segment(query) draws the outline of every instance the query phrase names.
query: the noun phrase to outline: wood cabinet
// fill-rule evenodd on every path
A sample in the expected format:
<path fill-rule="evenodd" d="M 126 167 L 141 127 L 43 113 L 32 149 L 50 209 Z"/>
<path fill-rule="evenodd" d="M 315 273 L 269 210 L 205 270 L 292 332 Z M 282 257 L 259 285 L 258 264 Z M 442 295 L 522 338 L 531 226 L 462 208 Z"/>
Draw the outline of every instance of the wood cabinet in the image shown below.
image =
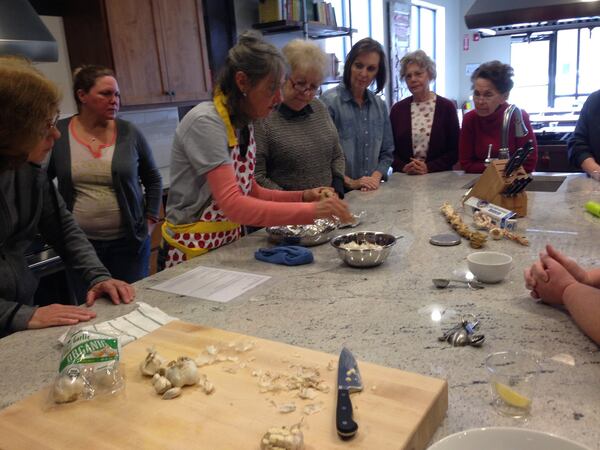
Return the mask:
<path fill-rule="evenodd" d="M 211 98 L 212 87 L 209 68 L 202 0 L 90 0 L 83 2 L 76 0 L 68 0 L 64 21 L 66 39 L 72 68 L 85 64 L 100 64 L 114 69 L 121 92 L 123 106 L 170 104 L 184 105 Z"/>

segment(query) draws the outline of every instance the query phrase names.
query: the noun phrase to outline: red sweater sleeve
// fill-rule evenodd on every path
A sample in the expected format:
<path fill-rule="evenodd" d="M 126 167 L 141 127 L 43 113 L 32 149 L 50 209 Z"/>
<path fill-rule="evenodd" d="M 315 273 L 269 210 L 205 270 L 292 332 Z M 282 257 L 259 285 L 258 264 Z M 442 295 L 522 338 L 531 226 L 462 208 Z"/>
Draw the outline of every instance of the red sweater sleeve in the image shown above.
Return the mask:
<path fill-rule="evenodd" d="M 459 159 L 461 168 L 468 173 L 482 173 L 486 167 L 483 161 L 478 158 L 476 152 L 476 148 L 477 140 L 473 117 L 474 117 L 475 111 L 465 114 L 463 121 L 462 128 L 460 132 L 459 145 Z"/>
<path fill-rule="evenodd" d="M 303 191 L 288 191 L 269 189 L 263 187 L 258 184 L 254 178 L 252 181 L 252 188 L 250 192 L 251 196 L 261 200 L 280 202 L 302 202 L 303 195 Z"/>
<path fill-rule="evenodd" d="M 314 222 L 316 208 L 314 203 L 305 203 L 297 201 L 283 202 L 265 200 L 244 195 L 241 191 L 237 183 L 234 170 L 232 164 L 224 164 L 212 170 L 207 173 L 207 181 L 214 199 L 229 220 L 243 225 L 260 226 L 272 226 L 294 224 L 309 224 Z"/>

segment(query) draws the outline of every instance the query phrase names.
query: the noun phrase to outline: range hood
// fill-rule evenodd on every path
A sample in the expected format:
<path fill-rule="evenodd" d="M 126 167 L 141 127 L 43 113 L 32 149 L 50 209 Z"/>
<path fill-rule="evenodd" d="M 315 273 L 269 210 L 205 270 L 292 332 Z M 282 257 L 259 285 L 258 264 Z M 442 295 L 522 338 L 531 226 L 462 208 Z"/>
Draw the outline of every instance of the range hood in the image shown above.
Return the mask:
<path fill-rule="evenodd" d="M 57 43 L 32 6 L 27 0 L 0 0 L 0 54 L 22 55 L 33 61 L 44 62 L 58 62 L 58 48 Z"/>
<path fill-rule="evenodd" d="M 600 0 L 475 0 L 465 16 L 465 22 L 468 29 L 477 29 L 482 31 L 482 36 L 499 35 L 506 35 L 558 30 L 558 29 L 591 27 L 600 25 Z"/>

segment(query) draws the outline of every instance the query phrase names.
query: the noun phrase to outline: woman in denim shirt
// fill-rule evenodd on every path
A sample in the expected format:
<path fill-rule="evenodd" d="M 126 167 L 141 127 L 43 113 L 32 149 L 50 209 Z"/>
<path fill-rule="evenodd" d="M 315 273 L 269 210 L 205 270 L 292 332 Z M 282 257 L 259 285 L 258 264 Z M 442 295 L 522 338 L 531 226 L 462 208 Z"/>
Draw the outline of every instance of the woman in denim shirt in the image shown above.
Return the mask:
<path fill-rule="evenodd" d="M 346 160 L 346 166 L 344 182 L 346 189 L 375 190 L 386 175 L 393 159 L 394 144 L 387 107 L 382 99 L 375 95 L 383 90 L 387 75 L 384 52 L 381 44 L 369 37 L 357 42 L 348 54 L 344 68 L 343 83 L 325 93 L 321 99 L 328 107 L 331 116 L 337 128 Z M 375 93 L 368 89 L 375 80 L 376 84 Z"/>

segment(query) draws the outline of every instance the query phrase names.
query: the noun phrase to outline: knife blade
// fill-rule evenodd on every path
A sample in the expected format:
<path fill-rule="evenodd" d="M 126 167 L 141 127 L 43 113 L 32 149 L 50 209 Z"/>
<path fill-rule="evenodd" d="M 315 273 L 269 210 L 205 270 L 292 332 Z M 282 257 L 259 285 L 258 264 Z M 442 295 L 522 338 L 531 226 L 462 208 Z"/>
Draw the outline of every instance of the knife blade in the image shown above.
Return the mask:
<path fill-rule="evenodd" d="M 340 354 L 338 366 L 338 390 L 336 412 L 336 426 L 337 432 L 340 438 L 345 440 L 354 437 L 358 429 L 358 425 L 353 419 L 353 410 L 350 395 L 353 392 L 362 391 L 363 387 L 362 381 L 356 360 L 350 351 L 344 347 Z"/>

